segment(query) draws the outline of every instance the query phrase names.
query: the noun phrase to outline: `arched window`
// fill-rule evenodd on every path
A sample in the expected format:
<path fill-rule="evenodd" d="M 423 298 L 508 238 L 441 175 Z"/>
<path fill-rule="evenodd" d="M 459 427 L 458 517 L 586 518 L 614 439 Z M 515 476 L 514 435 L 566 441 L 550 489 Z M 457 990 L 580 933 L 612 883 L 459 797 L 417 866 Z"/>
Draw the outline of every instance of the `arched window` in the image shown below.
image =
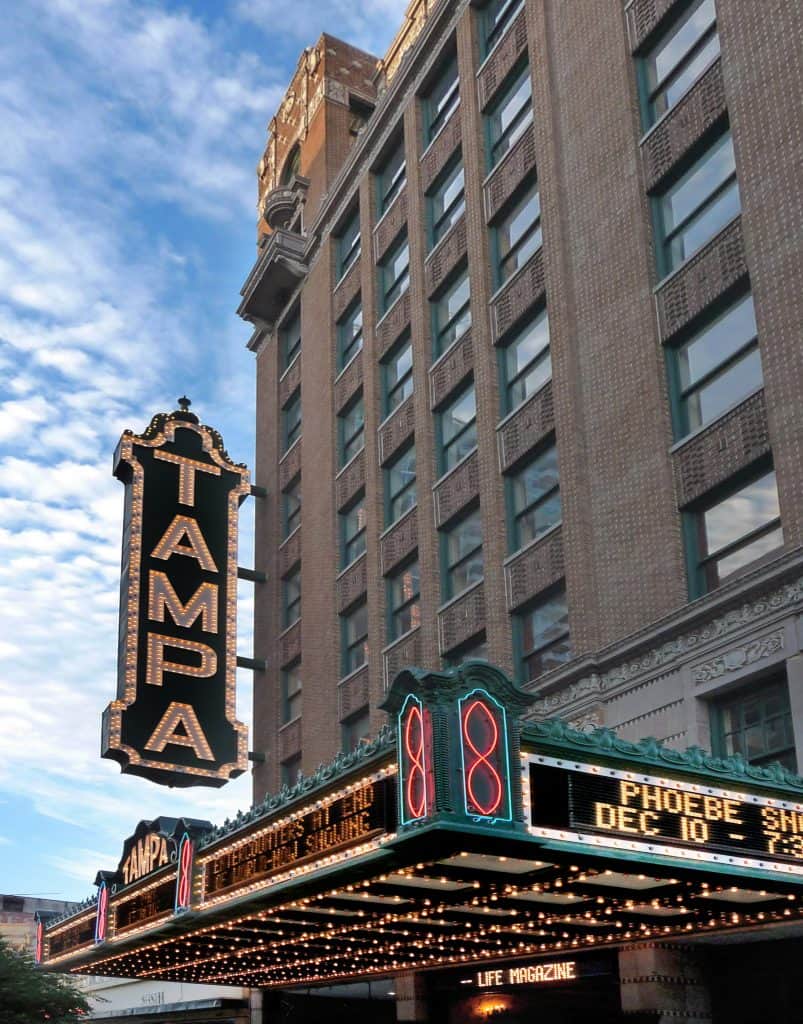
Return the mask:
<path fill-rule="evenodd" d="M 284 187 L 290 184 L 294 177 L 298 174 L 300 165 L 300 148 L 297 143 L 291 150 L 285 162 L 282 172 L 280 182 L 280 187 Z"/>

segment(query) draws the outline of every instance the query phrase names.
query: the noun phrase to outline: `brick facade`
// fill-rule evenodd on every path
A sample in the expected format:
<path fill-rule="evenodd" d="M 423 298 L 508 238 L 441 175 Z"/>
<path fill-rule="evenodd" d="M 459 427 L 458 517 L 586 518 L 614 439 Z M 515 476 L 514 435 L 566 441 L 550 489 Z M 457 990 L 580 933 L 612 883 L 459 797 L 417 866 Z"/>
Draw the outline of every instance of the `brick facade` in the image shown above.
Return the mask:
<path fill-rule="evenodd" d="M 343 719 L 369 707 L 372 731 L 385 721 L 377 707 L 393 674 L 412 662 L 432 668 L 484 636 L 491 661 L 516 672 L 515 617 L 562 584 L 566 589 L 573 660 L 528 684 L 539 694 L 536 714 L 558 713 L 585 727 L 608 723 L 632 739 L 651 733 L 678 745 L 710 743 L 708 705 L 721 691 L 783 667 L 787 674 L 797 737 L 803 745 L 803 674 L 798 616 L 803 605 L 803 522 L 802 295 L 803 198 L 793 134 L 803 115 L 803 8 L 783 1 L 717 3 L 721 52 L 672 110 L 648 132 L 642 126 L 635 64 L 683 7 L 677 0 L 633 0 L 629 4 L 552 4 L 526 0 L 487 59 L 481 60 L 480 4 L 451 0 L 432 6 L 416 40 L 389 72 L 369 56 L 325 37 L 299 65 L 293 103 L 284 102 L 272 126 L 260 194 L 277 187 L 283 159 L 300 142 L 300 173 L 309 179 L 304 210 L 303 281 L 281 297 L 284 312 L 301 303 L 302 355 L 281 377 L 275 323 L 257 322 L 257 482 L 269 491 L 256 508 L 256 567 L 268 575 L 255 594 L 255 654 L 269 665 L 255 680 L 253 747 L 267 756 L 254 770 L 254 797 L 278 787 L 282 760 L 300 751 L 305 772 L 335 754 Z M 776 466 L 784 543 L 778 555 L 690 605 L 683 515 L 761 462 Z M 764 383 L 697 432 L 679 441 L 673 433 L 666 354 L 749 286 L 754 299 Z M 661 279 L 656 266 L 653 204 L 726 123 L 733 137 L 742 210 L 671 274 Z M 511 550 L 507 481 L 553 439 L 558 452 L 562 521 L 519 551 Z M 509 414 L 499 387 L 503 349 L 527 320 L 545 306 L 549 317 L 552 378 Z M 492 275 L 493 230 L 525 181 L 538 183 L 543 243 L 501 289 Z M 485 116 L 526 58 L 533 86 L 533 123 L 489 173 Z M 479 506 L 485 578 L 448 602 L 441 584 L 442 531 Z M 470 274 L 471 329 L 434 361 L 430 302 L 464 263 Z M 442 476 L 436 418 L 470 379 L 475 386 L 477 449 Z M 426 195 L 460 149 L 465 170 L 465 213 L 434 249 L 430 249 Z M 388 629 L 388 578 L 415 559 L 420 573 L 420 625 L 392 643 Z M 461 103 L 425 150 L 422 95 L 456 49 Z M 415 440 L 417 506 L 393 524 L 386 523 L 385 470 Z M 378 310 L 378 263 L 404 228 L 410 241 L 410 286 L 383 316 Z M 413 393 L 387 418 L 381 363 L 403 335 L 411 339 Z M 365 597 L 368 611 L 368 664 L 341 679 L 341 615 Z M 407 183 L 379 221 L 374 172 L 403 129 Z M 365 450 L 339 469 L 336 416 L 361 390 L 365 409 Z M 340 564 L 338 514 L 364 492 L 366 553 L 344 570 Z M 336 322 L 358 295 L 363 307 L 363 350 L 338 375 Z M 300 721 L 279 729 L 280 668 L 300 659 L 304 707 Z M 359 203 L 362 255 L 337 282 L 334 236 Z M 301 620 L 287 631 L 280 628 L 280 577 L 301 565 Z M 280 453 L 281 405 L 301 387 L 303 436 L 288 452 Z M 281 536 L 281 490 L 301 478 L 301 527 L 288 539 Z M 348 128 L 352 98 L 376 103 L 376 111 L 356 136 Z"/>

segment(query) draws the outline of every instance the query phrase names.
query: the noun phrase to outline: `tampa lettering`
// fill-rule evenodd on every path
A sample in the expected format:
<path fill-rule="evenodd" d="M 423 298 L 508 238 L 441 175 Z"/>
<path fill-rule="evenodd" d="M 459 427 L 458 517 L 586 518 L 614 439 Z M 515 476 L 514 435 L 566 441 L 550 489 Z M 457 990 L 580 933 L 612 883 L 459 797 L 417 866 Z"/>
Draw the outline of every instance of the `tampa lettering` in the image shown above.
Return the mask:
<path fill-rule="evenodd" d="M 148 622 L 161 623 L 171 620 L 178 629 L 190 629 L 199 619 L 202 631 L 215 635 L 218 631 L 218 583 L 203 581 L 185 603 L 179 599 L 169 575 L 171 559 L 178 557 L 194 559 L 203 572 L 217 573 L 218 569 L 198 521 L 187 514 L 176 514 L 151 553 L 151 558 L 166 562 L 166 571 L 150 570 L 148 577 Z M 166 673 L 198 678 L 211 678 L 217 671 L 217 654 L 211 646 L 197 640 L 172 636 L 156 630 L 148 630 L 145 684 L 161 687 Z M 212 748 L 192 705 L 174 701 L 169 704 L 145 745 L 145 749 L 160 753 L 170 744 L 191 748 L 198 759 L 211 761 L 215 759 Z M 177 466 L 178 503 L 191 508 L 195 507 L 196 472 L 220 476 L 219 467 L 169 452 L 154 451 L 154 458 Z M 182 652 L 180 661 L 173 652 Z"/>

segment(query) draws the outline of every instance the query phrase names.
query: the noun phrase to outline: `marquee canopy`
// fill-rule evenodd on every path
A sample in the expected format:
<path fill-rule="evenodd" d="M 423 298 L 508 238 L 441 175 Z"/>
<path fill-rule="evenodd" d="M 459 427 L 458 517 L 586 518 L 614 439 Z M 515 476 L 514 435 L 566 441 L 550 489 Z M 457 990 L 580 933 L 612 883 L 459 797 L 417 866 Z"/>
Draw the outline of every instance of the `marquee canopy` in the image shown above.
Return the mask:
<path fill-rule="evenodd" d="M 800 921 L 803 914 L 803 781 L 777 765 L 755 769 L 739 758 L 716 759 L 699 749 L 677 752 L 651 739 L 629 744 L 605 729 L 583 734 L 556 720 L 531 724 L 520 720 L 532 698 L 486 662 L 471 662 L 448 672 L 402 671 L 384 703 L 392 722 L 378 737 L 215 830 L 203 823 L 160 819 L 139 824 L 117 869 L 97 874 L 98 896 L 66 918 L 39 922 L 38 959 L 48 970 L 266 987 L 320 984 L 422 969 L 571 952 L 648 939 L 695 936 Z"/>

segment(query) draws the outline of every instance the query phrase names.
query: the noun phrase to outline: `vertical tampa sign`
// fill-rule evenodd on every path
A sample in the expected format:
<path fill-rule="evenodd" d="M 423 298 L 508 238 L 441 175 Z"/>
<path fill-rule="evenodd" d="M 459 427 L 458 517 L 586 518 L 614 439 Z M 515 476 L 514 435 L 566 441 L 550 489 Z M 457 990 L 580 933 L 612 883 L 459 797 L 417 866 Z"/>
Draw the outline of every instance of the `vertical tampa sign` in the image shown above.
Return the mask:
<path fill-rule="evenodd" d="M 238 507 L 250 490 L 247 467 L 231 462 L 219 434 L 187 410 L 188 400 L 181 400 L 182 410 L 155 416 L 142 436 L 125 431 L 115 454 L 114 473 L 126 486 L 122 568 L 117 698 L 104 711 L 102 755 L 120 762 L 123 771 L 173 786 L 221 785 L 247 768 L 247 728 L 236 720 L 235 694 Z"/>

